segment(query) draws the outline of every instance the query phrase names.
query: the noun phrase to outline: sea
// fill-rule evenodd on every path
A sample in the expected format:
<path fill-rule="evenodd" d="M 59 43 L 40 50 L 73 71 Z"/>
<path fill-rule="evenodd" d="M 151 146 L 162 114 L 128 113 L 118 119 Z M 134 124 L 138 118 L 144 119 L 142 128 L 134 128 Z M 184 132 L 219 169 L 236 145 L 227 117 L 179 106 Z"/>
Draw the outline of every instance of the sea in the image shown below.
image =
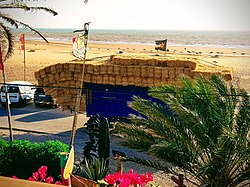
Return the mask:
<path fill-rule="evenodd" d="M 250 49 L 250 31 L 191 31 L 169 30 L 124 30 L 102 29 L 89 29 L 89 42 L 98 43 L 126 44 L 128 44 L 154 45 L 156 40 L 162 40 L 167 39 L 167 44 L 170 46 L 191 46 L 198 47 L 233 48 L 243 48 Z M 71 39 L 79 34 L 72 32 L 76 29 L 66 29 L 38 28 L 37 30 L 49 41 L 56 41 L 69 42 L 73 40 Z M 22 33 L 26 33 L 26 40 L 42 40 L 40 36 L 32 32 L 27 29 L 13 29 L 13 32 L 17 38 Z"/>

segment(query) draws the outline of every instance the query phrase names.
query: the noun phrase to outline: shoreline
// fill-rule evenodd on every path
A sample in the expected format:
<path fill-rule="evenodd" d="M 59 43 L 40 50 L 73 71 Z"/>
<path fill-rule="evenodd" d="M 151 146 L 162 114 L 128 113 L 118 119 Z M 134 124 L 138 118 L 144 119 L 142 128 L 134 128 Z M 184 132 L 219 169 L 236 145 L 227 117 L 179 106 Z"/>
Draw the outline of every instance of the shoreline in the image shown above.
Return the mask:
<path fill-rule="evenodd" d="M 240 87 L 245 88 L 250 94 L 250 49 L 217 48 L 199 47 L 175 46 L 168 46 L 169 52 L 166 53 L 167 57 L 172 57 L 176 58 L 184 56 L 197 58 L 204 61 L 221 66 L 233 68 L 235 77 L 240 81 Z M 47 42 L 38 40 L 28 40 L 25 45 L 26 65 L 26 73 L 27 77 L 26 80 L 35 84 L 37 83 L 33 73 L 47 66 L 59 63 L 66 63 L 77 59 L 72 54 L 72 49 L 73 45 L 72 42 L 52 41 Z M 103 44 L 88 42 L 87 59 L 91 59 L 95 58 L 108 56 L 121 53 L 125 55 L 160 56 L 164 56 L 164 51 L 155 51 L 155 45 L 145 45 L 123 44 Z M 23 71 L 24 64 L 23 61 L 23 51 L 18 51 L 19 44 L 17 41 L 14 46 L 14 54 L 6 61 L 5 68 L 7 82 L 18 80 L 24 80 Z M 4 82 L 1 75 L 0 82 Z"/>

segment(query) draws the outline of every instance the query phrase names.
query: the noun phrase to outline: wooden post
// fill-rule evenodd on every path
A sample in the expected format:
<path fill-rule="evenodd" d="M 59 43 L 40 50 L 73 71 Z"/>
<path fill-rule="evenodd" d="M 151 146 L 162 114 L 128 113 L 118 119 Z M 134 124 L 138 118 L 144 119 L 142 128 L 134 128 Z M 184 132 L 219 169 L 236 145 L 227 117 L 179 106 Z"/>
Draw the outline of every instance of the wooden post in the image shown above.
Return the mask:
<path fill-rule="evenodd" d="M 78 116 L 81 102 L 82 97 L 83 85 L 84 81 L 85 65 L 87 49 L 88 36 L 89 26 L 90 22 L 84 24 L 84 30 L 81 30 L 81 32 L 84 31 L 84 47 L 85 45 L 84 53 L 84 57 L 82 59 L 83 61 L 82 66 L 83 64 L 82 71 L 81 82 L 77 95 L 76 106 L 74 111 L 74 115 L 72 127 L 71 136 L 70 145 L 70 149 L 71 149 L 73 145 L 76 132 L 76 128 Z"/>

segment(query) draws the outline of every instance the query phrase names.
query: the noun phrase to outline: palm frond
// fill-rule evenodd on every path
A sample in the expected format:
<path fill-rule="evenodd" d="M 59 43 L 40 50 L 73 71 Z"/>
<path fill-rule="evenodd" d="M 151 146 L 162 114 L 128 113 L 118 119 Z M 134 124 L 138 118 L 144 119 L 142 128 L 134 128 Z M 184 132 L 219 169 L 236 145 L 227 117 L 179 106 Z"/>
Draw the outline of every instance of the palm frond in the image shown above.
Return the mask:
<path fill-rule="evenodd" d="M 5 52 L 4 61 L 12 55 L 14 50 L 13 51 L 14 47 L 14 37 L 9 28 L 4 25 L 1 23 L 0 22 L 0 26 L 1 42 L 1 47 L 4 47 L 2 48 Z"/>
<path fill-rule="evenodd" d="M 25 28 L 27 28 L 32 31 L 39 35 L 42 39 L 48 43 L 49 43 L 45 37 L 37 30 L 31 27 L 27 24 L 23 23 L 24 22 L 18 21 L 16 19 L 16 23 L 17 23 L 21 26 Z"/>
<path fill-rule="evenodd" d="M 7 22 L 11 25 L 17 28 L 18 28 L 18 24 L 15 19 L 14 19 L 10 16 L 7 14 L 0 14 L 0 18 Z"/>

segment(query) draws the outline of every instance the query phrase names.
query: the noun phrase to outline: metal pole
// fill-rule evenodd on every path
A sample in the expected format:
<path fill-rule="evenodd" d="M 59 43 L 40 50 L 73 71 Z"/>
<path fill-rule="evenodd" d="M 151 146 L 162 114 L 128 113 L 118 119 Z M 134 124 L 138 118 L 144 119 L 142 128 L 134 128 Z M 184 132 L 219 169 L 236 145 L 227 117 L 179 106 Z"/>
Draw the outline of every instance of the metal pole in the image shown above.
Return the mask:
<path fill-rule="evenodd" d="M 6 78 L 4 68 L 4 62 L 1 64 L 3 64 L 2 69 L 3 74 L 3 78 L 5 89 L 6 106 L 7 114 L 8 121 L 9 127 L 9 137 L 10 141 L 13 141 L 13 137 L 12 126 L 11 119 L 10 106 L 9 99 L 8 88 L 6 82 Z M 1 51 L 1 46 L 0 48 L 0 53 Z"/>
<path fill-rule="evenodd" d="M 71 149 L 73 145 L 76 132 L 76 128 L 78 116 L 81 102 L 82 93 L 83 89 L 84 77 L 85 69 L 85 65 L 87 49 L 88 35 L 89 27 L 89 23 L 85 23 L 84 26 L 84 30 L 82 31 L 86 32 L 84 34 L 84 44 L 85 48 L 83 60 L 82 72 L 81 81 L 80 87 L 77 94 L 76 106 L 74 111 L 74 115 L 72 127 L 71 136 L 70 145 L 70 149 Z"/>

